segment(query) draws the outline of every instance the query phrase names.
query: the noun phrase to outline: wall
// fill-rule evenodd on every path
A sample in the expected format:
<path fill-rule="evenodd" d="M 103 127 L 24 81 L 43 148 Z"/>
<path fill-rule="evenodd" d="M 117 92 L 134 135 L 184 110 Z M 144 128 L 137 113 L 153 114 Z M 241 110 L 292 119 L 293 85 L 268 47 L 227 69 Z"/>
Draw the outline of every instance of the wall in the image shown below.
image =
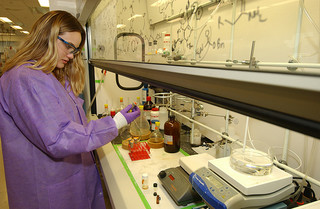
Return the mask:
<path fill-rule="evenodd" d="M 183 12 L 187 9 L 191 9 L 209 1 L 196 1 L 168 0 L 165 4 L 155 8 L 150 6 L 156 0 L 142 0 L 120 1 L 110 0 L 101 2 L 90 20 L 90 24 L 92 31 L 92 58 L 114 59 L 114 39 L 119 32 L 133 32 L 143 36 L 146 46 L 146 62 L 159 63 L 167 63 L 168 58 L 164 57 L 159 53 L 155 54 L 153 48 L 147 45 L 155 40 L 158 42 L 157 50 L 162 49 L 164 33 L 170 33 L 173 56 L 182 55 L 187 60 L 197 60 L 199 65 L 209 65 L 203 61 L 212 62 L 224 61 L 231 59 L 239 62 L 250 59 L 252 42 L 255 41 L 254 55 L 259 62 L 277 62 L 286 63 L 293 60 L 303 63 L 320 63 L 320 38 L 318 29 L 320 24 L 320 2 L 315 0 L 305 1 L 305 7 L 312 18 L 314 22 L 310 22 L 305 13 L 302 15 L 301 28 L 299 22 L 299 0 L 278 1 L 274 0 L 254 0 L 230 1 L 225 1 L 213 16 L 216 5 L 204 7 L 193 14 Z M 316 163 L 320 156 L 319 147 L 319 140 L 291 131 L 289 137 L 289 149 L 295 152 L 302 160 L 303 164 L 298 170 L 303 172 L 320 181 L 320 168 Z M 249 122 L 250 134 L 252 139 L 264 141 L 271 146 L 283 146 L 286 129 L 251 118 Z M 98 103 L 98 112 L 102 112 L 103 104 L 107 102 L 114 106 L 118 105 L 118 97 L 124 95 L 132 100 L 142 92 L 124 92 L 116 87 L 113 74 L 108 72 L 107 78 L 97 99 Z M 120 38 L 118 42 L 118 59 L 140 61 L 140 43 L 134 38 Z M 243 140 L 246 116 L 233 112 L 229 113 L 239 122 L 230 124 L 234 130 L 233 137 Z M 204 117 L 196 116 L 197 120 L 217 130 L 224 131 L 225 121 L 222 117 L 210 116 Z M 227 110 L 204 103 L 204 111 L 218 115 L 225 115 Z M 222 138 L 204 129 L 200 128 L 203 135 L 215 141 Z M 319 69 L 298 68 L 295 72 L 302 73 L 319 73 Z M 169 23 L 163 20 L 180 13 L 182 18 L 175 22 Z M 259 70 L 275 70 L 287 72 L 287 68 L 279 67 L 273 68 L 259 67 Z M 293 167 L 297 165 L 296 161 L 289 157 L 289 165 Z M 128 86 L 140 84 L 128 78 Z M 101 77 L 100 69 L 95 69 L 96 78 Z M 127 20 L 136 13 L 142 16 L 134 19 Z M 126 27 L 116 29 L 117 24 L 125 24 Z M 314 187 L 314 188 L 320 196 L 320 188 Z M 311 152 L 311 147 L 315 147 L 315 153 Z M 186 125 L 190 123 L 182 120 Z M 249 69 L 245 65 L 244 69 Z"/>

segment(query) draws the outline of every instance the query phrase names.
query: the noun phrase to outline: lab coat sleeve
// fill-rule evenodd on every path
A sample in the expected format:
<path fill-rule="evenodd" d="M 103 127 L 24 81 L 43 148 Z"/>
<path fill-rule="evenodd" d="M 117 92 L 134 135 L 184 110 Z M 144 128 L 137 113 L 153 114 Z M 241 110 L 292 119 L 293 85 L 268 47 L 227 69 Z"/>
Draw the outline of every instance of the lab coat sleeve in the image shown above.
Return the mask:
<path fill-rule="evenodd" d="M 62 158 L 71 155 L 91 151 L 109 142 L 117 136 L 118 132 L 115 123 L 111 117 L 106 117 L 83 125 L 79 119 L 74 119 L 77 117 L 70 107 L 70 102 L 62 101 L 69 98 L 62 86 L 57 85 L 57 81 L 53 80 L 51 75 L 46 74 L 40 71 L 27 69 L 29 70 L 22 70 L 10 79 L 11 81 L 8 87 L 8 104 L 9 110 L 17 126 L 26 137 L 32 143 L 50 156 L 56 158 Z"/>

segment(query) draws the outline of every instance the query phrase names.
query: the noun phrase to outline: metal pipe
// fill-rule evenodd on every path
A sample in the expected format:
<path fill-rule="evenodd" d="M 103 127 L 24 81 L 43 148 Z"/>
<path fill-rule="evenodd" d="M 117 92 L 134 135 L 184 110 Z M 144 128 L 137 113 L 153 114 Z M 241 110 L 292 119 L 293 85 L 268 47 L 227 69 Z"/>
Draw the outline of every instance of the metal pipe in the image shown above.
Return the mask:
<path fill-rule="evenodd" d="M 320 181 L 319 181 L 296 170 L 277 161 L 278 160 L 273 160 L 273 163 L 279 167 L 284 169 L 294 174 L 295 174 L 300 177 L 304 178 L 310 182 L 311 182 L 320 187 Z"/>
<path fill-rule="evenodd" d="M 284 145 L 283 147 L 282 158 L 281 160 L 285 162 L 287 162 L 288 147 L 289 137 L 289 131 L 290 130 L 286 129 L 285 134 Z"/>
<path fill-rule="evenodd" d="M 188 120 L 191 122 L 192 122 L 215 133 L 221 136 L 222 137 L 227 139 L 233 142 L 235 142 L 239 144 L 240 145 L 241 145 L 243 144 L 234 139 L 228 136 L 227 136 L 220 132 L 201 123 L 186 116 L 170 108 L 168 108 L 168 110 Z"/>
<path fill-rule="evenodd" d="M 303 8 L 301 7 L 305 4 L 303 4 L 304 0 L 300 0 L 299 7 L 298 15 L 297 26 L 295 39 L 294 50 L 293 58 L 296 60 L 298 59 L 299 46 L 300 42 L 301 29 L 303 13 Z"/>
<path fill-rule="evenodd" d="M 235 25 L 236 24 L 232 24 L 231 29 L 230 45 L 229 59 L 232 60 L 233 58 L 233 51 L 234 39 L 234 35 Z M 234 1 L 233 4 L 232 18 L 232 22 L 234 23 L 235 22 L 236 12 L 237 1 Z"/>
<path fill-rule="evenodd" d="M 264 62 L 258 62 L 257 60 L 256 65 L 256 66 L 260 66 L 279 67 L 285 67 L 308 68 L 315 68 L 319 69 L 320 68 L 320 64 L 316 63 L 290 63 Z M 221 61 L 205 61 L 187 60 L 181 60 L 175 61 L 171 60 L 167 62 L 169 63 L 176 62 L 183 63 L 197 64 L 195 63 L 203 64 L 209 64 L 224 65 L 228 66 L 235 65 L 244 65 L 244 64 L 248 65 L 249 63 L 249 61 L 235 61 L 231 62 Z"/>

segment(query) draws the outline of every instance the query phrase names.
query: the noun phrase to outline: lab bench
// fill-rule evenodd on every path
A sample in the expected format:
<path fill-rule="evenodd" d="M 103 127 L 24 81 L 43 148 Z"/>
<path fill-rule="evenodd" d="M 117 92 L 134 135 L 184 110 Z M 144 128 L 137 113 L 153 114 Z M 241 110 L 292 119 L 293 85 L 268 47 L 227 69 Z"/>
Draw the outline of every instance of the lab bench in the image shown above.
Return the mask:
<path fill-rule="evenodd" d="M 189 134 L 181 134 L 181 147 L 180 152 L 174 153 L 166 153 L 163 148 L 157 149 L 151 149 L 150 159 L 131 161 L 128 150 L 123 149 L 121 146 L 121 139 L 119 136 L 111 142 L 96 150 L 99 158 L 102 172 L 111 203 L 115 209 L 136 208 L 186 208 L 184 209 L 191 208 L 205 204 L 201 202 L 195 203 L 191 203 L 186 206 L 177 206 L 173 200 L 162 186 L 157 176 L 160 171 L 165 169 L 179 166 L 179 159 L 184 156 L 188 155 L 197 154 L 191 147 L 188 142 L 189 138 Z M 149 188 L 146 190 L 142 189 L 142 173 L 148 173 L 148 182 Z M 153 195 L 154 191 L 153 183 L 157 183 L 157 193 L 161 199 L 158 205 L 156 203 L 156 196 Z"/>

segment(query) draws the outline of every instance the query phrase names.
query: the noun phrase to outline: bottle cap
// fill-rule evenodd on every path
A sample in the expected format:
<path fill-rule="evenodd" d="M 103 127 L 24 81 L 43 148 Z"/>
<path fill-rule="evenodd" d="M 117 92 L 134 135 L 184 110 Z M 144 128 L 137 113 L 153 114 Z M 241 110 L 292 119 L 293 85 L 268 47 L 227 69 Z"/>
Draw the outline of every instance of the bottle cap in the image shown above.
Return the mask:
<path fill-rule="evenodd" d="M 108 104 L 104 104 L 104 107 L 107 108 L 108 108 Z"/>
<path fill-rule="evenodd" d="M 170 36 L 170 34 L 165 34 L 165 36 Z"/>
<path fill-rule="evenodd" d="M 152 108 L 152 111 L 159 111 L 159 109 L 157 108 Z"/>
<path fill-rule="evenodd" d="M 151 96 L 147 96 L 147 101 L 151 101 Z"/>
<path fill-rule="evenodd" d="M 154 182 L 153 187 L 157 187 L 157 183 L 155 183 Z"/>
<path fill-rule="evenodd" d="M 160 122 L 158 121 L 156 122 L 155 123 L 156 126 L 160 126 Z"/>
<path fill-rule="evenodd" d="M 144 106 L 143 105 L 139 105 L 139 109 L 142 110 L 143 110 Z"/>

